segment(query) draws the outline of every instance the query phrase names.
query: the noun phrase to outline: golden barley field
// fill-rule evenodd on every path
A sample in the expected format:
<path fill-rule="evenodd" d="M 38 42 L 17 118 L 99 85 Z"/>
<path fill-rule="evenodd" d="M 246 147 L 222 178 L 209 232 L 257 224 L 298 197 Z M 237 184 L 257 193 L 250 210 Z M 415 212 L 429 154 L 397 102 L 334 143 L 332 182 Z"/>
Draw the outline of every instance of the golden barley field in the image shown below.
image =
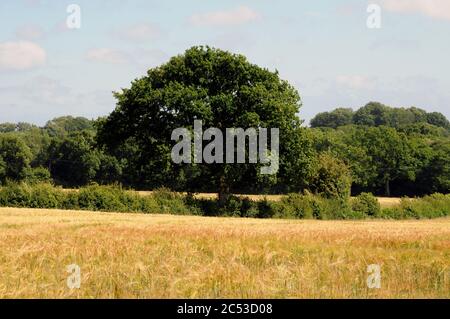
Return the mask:
<path fill-rule="evenodd" d="M 150 215 L 0 208 L 0 298 L 450 298 L 450 219 L 414 221 L 304 221 L 190 217 L 163 215 Z M 367 285 L 367 266 L 376 263 L 381 267 L 380 289 L 369 289 Z M 76 263 L 80 268 L 80 289 L 69 289 L 67 266 Z"/>

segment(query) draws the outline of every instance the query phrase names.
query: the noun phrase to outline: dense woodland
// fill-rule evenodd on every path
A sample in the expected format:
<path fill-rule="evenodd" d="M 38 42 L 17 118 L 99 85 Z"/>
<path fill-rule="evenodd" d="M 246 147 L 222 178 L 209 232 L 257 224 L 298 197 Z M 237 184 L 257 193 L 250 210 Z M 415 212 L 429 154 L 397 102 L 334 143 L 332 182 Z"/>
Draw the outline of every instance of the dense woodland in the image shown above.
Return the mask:
<path fill-rule="evenodd" d="M 450 192 L 450 135 L 449 122 L 441 115 L 432 113 L 431 118 L 439 121 L 432 124 L 429 119 L 430 114 L 417 108 L 403 109 L 390 108 L 378 103 L 370 103 L 356 112 L 349 109 L 338 109 L 332 112 L 319 114 L 311 122 L 311 128 L 304 128 L 305 146 L 314 165 L 310 164 L 311 185 L 306 185 L 307 189 L 321 189 L 320 183 L 327 179 L 340 180 L 345 184 L 351 181 L 353 194 L 368 191 L 381 195 L 386 195 L 388 186 L 391 195 L 422 195 L 437 192 L 446 193 Z M 134 162 L 133 152 L 139 152 L 130 145 L 129 152 L 111 155 L 98 145 L 96 138 L 96 122 L 85 118 L 68 116 L 54 119 L 42 127 L 26 123 L 0 123 L 0 179 L 3 184 L 8 180 L 15 181 L 25 180 L 29 182 L 50 181 L 65 187 L 78 187 L 92 183 L 105 184 L 120 183 L 125 186 L 140 189 L 152 189 L 162 186 L 167 186 L 177 190 L 184 190 L 185 182 L 180 175 L 179 180 L 171 180 L 169 175 L 166 181 L 161 170 L 150 170 Z M 295 184 L 276 185 L 270 190 L 256 184 L 252 187 L 237 190 L 245 193 L 258 191 L 271 192 L 302 190 Z M 214 185 L 197 185 L 197 191 L 211 191 Z M 398 113 L 405 115 L 399 125 Z M 355 118 L 367 124 L 357 124 Z"/>
<path fill-rule="evenodd" d="M 348 108 L 339 108 L 330 112 L 318 114 L 307 127 L 302 121 L 300 97 L 295 89 L 272 72 L 249 63 L 244 57 L 209 48 L 195 47 L 172 59 L 166 64 L 148 71 L 147 76 L 134 81 L 131 87 L 115 94 L 118 102 L 115 110 L 107 117 L 94 120 L 71 116 L 55 118 L 41 127 L 27 123 L 0 123 L 0 183 L 5 184 L 9 181 L 48 182 L 70 188 L 93 184 L 120 184 L 128 188 L 151 190 L 163 186 L 178 191 L 203 192 L 222 191 L 238 193 L 287 193 L 307 191 L 332 197 L 365 192 L 390 196 L 418 196 L 435 193 L 450 193 L 450 123 L 441 113 L 429 113 L 419 108 L 393 108 L 373 101 L 355 111 Z M 203 164 L 175 165 L 170 158 L 170 149 L 175 143 L 169 139 L 172 128 L 192 125 L 195 118 L 202 118 L 208 127 L 279 127 L 281 131 L 280 170 L 276 176 L 261 176 L 257 174 L 257 165 L 244 164 L 228 165 L 211 165 Z"/>

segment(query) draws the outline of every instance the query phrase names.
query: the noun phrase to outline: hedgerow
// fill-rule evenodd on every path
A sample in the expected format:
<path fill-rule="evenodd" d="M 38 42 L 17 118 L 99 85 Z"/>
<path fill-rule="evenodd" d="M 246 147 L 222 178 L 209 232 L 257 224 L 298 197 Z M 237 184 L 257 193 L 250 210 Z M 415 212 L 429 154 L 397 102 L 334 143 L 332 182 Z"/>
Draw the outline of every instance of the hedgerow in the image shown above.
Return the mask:
<path fill-rule="evenodd" d="M 136 192 L 124 189 L 117 185 L 109 186 L 91 185 L 75 191 L 68 191 L 50 184 L 36 184 L 14 183 L 10 182 L 0 189 L 0 206 L 5 207 L 82 210 L 113 212 L 130 212 L 154 214 L 196 215 L 207 216 L 223 216 L 253 218 L 315 219 L 327 220 L 376 218 L 393 219 L 412 219 L 445 217 L 450 215 L 450 195 L 436 194 L 415 199 L 404 198 L 398 207 L 381 209 L 377 199 L 372 194 L 364 193 L 352 199 L 345 199 L 341 197 L 331 198 L 309 193 L 301 194 L 289 194 L 277 202 L 264 199 L 260 201 L 253 201 L 248 198 L 235 196 L 230 196 L 224 205 L 219 205 L 218 200 L 206 199 L 196 199 L 192 194 L 184 195 L 173 192 L 168 189 L 159 189 L 146 196 L 140 195 Z"/>

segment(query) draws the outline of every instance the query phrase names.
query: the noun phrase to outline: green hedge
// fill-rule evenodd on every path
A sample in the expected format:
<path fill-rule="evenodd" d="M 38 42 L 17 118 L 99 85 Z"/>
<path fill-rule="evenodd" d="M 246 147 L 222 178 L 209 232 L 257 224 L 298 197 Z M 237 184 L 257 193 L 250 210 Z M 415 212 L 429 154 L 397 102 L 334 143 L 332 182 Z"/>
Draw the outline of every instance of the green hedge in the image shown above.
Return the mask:
<path fill-rule="evenodd" d="M 384 209 L 380 217 L 388 219 L 410 219 L 433 218 L 445 217 L 450 215 L 450 194 L 446 195 L 440 194 L 433 194 L 419 199 L 417 198 L 412 199 L 408 198 L 403 198 L 399 207 L 395 207 L 390 209 Z"/>
<path fill-rule="evenodd" d="M 397 207 L 382 210 L 378 201 L 372 194 L 364 193 L 353 199 L 328 198 L 308 193 L 302 194 L 290 194 L 286 196 L 279 202 L 271 202 L 266 199 L 256 202 L 246 198 L 230 196 L 227 202 L 221 207 L 216 200 L 197 199 L 190 195 L 185 196 L 166 189 L 160 189 L 147 196 L 142 196 L 133 191 L 125 190 L 119 186 L 105 186 L 93 185 L 81 188 L 77 191 L 67 191 L 49 184 L 41 184 L 9 183 L 0 189 L 0 206 L 7 207 L 25 207 L 34 208 L 86 210 L 97 211 L 132 212 L 159 214 L 195 215 L 210 216 L 224 216 L 256 218 L 320 219 L 325 220 L 346 219 L 381 218 L 392 219 L 437 218 L 450 215 L 450 195 L 435 194 L 418 199 L 402 199 L 401 204 Z"/>

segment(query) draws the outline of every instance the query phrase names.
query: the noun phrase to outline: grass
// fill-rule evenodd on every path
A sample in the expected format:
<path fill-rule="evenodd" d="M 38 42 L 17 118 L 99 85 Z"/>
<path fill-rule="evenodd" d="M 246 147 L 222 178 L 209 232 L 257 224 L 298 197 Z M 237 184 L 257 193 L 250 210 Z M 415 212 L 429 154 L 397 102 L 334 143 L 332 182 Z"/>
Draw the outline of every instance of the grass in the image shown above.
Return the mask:
<path fill-rule="evenodd" d="M 0 208 L 0 298 L 245 298 L 450 298 L 450 219 L 411 221 L 361 221 L 265 220 L 102 213 L 67 211 Z M 70 290 L 66 284 L 67 277 L 66 266 L 75 263 L 81 267 L 81 289 Z M 366 284 L 367 268 L 370 264 L 381 264 L 381 289 L 369 289 Z"/>

